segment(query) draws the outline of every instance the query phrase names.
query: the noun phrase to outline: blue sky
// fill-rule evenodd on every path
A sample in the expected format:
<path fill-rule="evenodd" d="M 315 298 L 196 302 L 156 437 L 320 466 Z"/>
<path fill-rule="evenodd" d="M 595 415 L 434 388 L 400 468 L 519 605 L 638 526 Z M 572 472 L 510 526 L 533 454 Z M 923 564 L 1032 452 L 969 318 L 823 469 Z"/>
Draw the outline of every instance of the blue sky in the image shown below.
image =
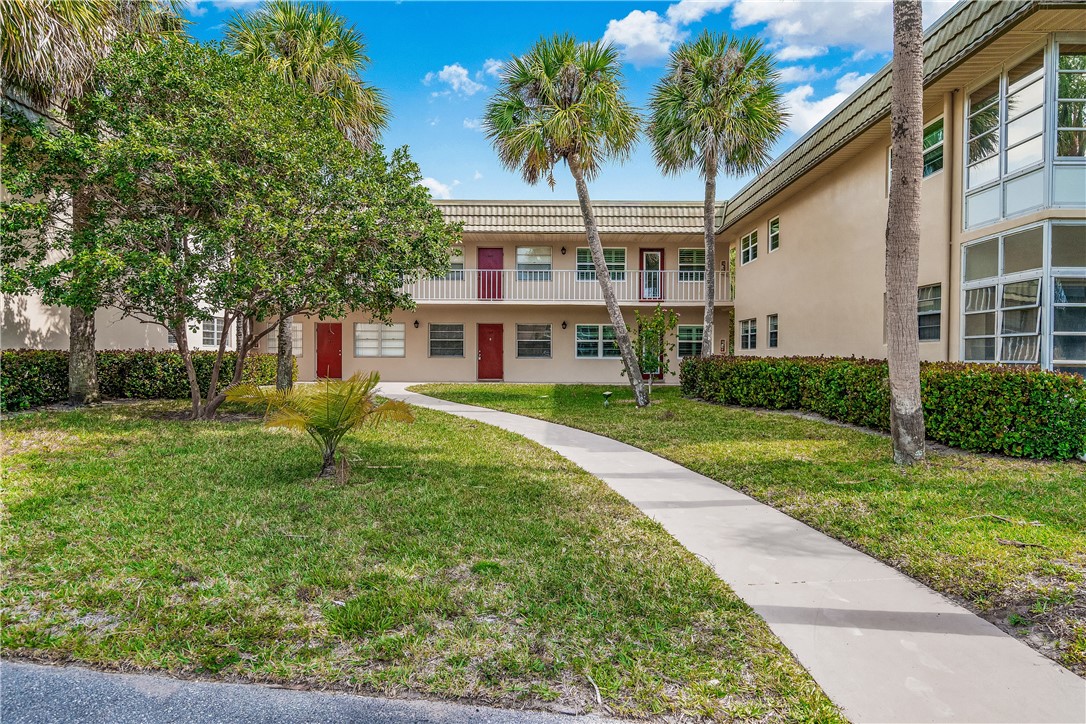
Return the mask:
<path fill-rule="evenodd" d="M 792 120 L 777 149 L 782 152 L 887 61 L 892 40 L 889 0 L 677 0 L 673 2 L 548 2 L 523 0 L 511 2 L 383 1 L 329 2 L 365 34 L 372 63 L 364 77 L 386 93 L 394 117 L 382 140 L 389 147 L 408 145 L 435 198 L 484 199 L 572 199 L 576 196 L 567 169 L 558 169 L 556 189 L 525 184 L 516 173 L 503 169 L 477 124 L 486 102 L 497 84 L 499 63 L 526 50 L 541 36 L 565 31 L 585 40 L 607 39 L 622 50 L 628 99 L 642 109 L 672 47 L 703 30 L 764 38 L 776 55 Z M 650 148 L 643 140 L 627 163 L 609 165 L 589 187 L 594 199 L 701 200 L 702 183 L 695 173 L 665 178 L 654 166 Z M 225 23 L 236 13 L 251 12 L 260 3 L 247 0 L 189 0 L 190 33 L 199 41 L 221 39 Z M 929 0 L 924 4 L 926 26 L 953 4 L 947 0 Z M 720 176 L 717 197 L 728 198 L 748 180 Z"/>

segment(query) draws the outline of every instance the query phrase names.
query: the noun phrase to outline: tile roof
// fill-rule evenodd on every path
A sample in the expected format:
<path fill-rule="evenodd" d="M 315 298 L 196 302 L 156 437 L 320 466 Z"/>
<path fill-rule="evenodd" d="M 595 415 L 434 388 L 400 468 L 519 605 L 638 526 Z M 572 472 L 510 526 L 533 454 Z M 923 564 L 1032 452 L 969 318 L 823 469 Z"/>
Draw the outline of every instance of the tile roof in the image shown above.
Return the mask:
<path fill-rule="evenodd" d="M 503 201 L 435 200 L 435 204 L 442 210 L 448 220 L 464 222 L 465 232 L 524 233 L 585 233 L 578 201 Z M 703 233 L 702 202 L 593 201 L 593 206 L 601 233 Z M 718 209 L 718 225 L 723 209 Z"/>

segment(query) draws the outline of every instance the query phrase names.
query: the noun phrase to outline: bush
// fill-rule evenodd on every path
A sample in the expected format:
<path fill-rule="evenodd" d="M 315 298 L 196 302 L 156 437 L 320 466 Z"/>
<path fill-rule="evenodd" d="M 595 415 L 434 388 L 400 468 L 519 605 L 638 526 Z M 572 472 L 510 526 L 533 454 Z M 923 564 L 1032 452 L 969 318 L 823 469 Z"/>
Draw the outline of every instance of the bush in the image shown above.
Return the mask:
<path fill-rule="evenodd" d="M 1013 366 L 953 363 L 921 363 L 921 389 L 928 438 L 967 450 L 998 453 L 1017 457 L 1065 459 L 1086 455 L 1086 380 L 1076 376 Z M 888 431 L 890 402 L 887 363 L 883 360 L 847 358 L 769 358 L 716 356 L 708 358 L 686 358 L 679 375 L 683 393 L 717 403 L 776 409 L 803 409 L 843 422 Z"/>
<path fill-rule="evenodd" d="M 97 368 L 101 395 L 106 398 L 163 399 L 187 399 L 190 395 L 188 379 L 180 353 L 175 351 L 135 350 L 108 350 L 97 352 Z M 61 350 L 25 350 L 3 350 L 0 354 L 0 411 L 18 410 L 68 400 L 68 352 Z M 257 384 L 275 384 L 276 355 L 250 353 L 247 357 L 242 381 Z M 215 351 L 193 351 L 193 360 L 202 393 L 206 393 L 216 355 Z M 221 385 L 225 386 L 232 375 L 237 353 L 228 351 L 224 356 Z"/>

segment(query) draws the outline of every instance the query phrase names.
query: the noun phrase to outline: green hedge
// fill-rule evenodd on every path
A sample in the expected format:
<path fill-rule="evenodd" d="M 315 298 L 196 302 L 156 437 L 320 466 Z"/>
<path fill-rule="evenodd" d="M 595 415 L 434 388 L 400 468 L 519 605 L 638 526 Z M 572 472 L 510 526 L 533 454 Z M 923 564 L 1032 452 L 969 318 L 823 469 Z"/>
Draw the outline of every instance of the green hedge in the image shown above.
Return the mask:
<path fill-rule="evenodd" d="M 921 368 L 921 390 L 928 438 L 966 450 L 999 453 L 1017 457 L 1065 459 L 1086 455 L 1086 381 L 1081 377 L 1013 366 L 952 363 L 922 363 Z M 887 365 L 884 360 L 792 357 L 773 358 L 716 356 L 684 359 L 680 372 L 683 394 L 719 403 L 762 408 L 807 410 L 838 421 L 888 431 L 890 402 Z"/>
<path fill-rule="evenodd" d="M 97 352 L 97 364 L 100 392 L 104 398 L 165 399 L 187 399 L 190 395 L 188 379 L 180 353 L 175 351 L 131 350 L 109 350 Z M 68 352 L 60 350 L 3 350 L 0 354 L 0 411 L 20 410 L 45 404 L 66 401 L 68 397 Z M 246 360 L 243 381 L 261 384 L 274 384 L 276 373 L 276 356 L 267 354 L 249 354 Z M 202 392 L 206 394 L 216 355 L 215 351 L 193 351 L 193 359 Z M 226 352 L 223 365 L 224 384 L 232 377 L 236 352 Z M 297 376 L 296 363 L 293 376 Z"/>

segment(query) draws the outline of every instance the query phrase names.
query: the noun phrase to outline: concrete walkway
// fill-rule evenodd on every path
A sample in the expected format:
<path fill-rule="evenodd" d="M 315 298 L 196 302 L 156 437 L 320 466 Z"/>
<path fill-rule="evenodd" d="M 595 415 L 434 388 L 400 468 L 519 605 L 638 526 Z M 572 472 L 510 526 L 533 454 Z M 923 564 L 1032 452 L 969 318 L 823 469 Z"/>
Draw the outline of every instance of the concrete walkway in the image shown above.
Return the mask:
<path fill-rule="evenodd" d="M 363 722 L 373 724 L 601 724 L 607 720 L 592 716 L 576 717 L 527 711 L 517 711 L 422 700 L 392 700 L 341 694 L 279 689 L 258 685 L 192 681 L 158 676 L 110 673 L 69 666 L 63 667 L 4 661 L 0 665 L 0 720 L 5 724 L 179 724 L 250 723 L 275 724 Z"/>
<path fill-rule="evenodd" d="M 526 417 L 448 402 L 408 392 L 406 383 L 381 383 L 381 394 L 500 427 L 547 446 L 596 476 L 664 526 L 686 548 L 707 560 L 717 572 L 766 622 L 853 722 L 1086 722 L 1086 682 L 975 615 L 892 568 L 722 484 L 652 454 L 605 437 Z"/>

